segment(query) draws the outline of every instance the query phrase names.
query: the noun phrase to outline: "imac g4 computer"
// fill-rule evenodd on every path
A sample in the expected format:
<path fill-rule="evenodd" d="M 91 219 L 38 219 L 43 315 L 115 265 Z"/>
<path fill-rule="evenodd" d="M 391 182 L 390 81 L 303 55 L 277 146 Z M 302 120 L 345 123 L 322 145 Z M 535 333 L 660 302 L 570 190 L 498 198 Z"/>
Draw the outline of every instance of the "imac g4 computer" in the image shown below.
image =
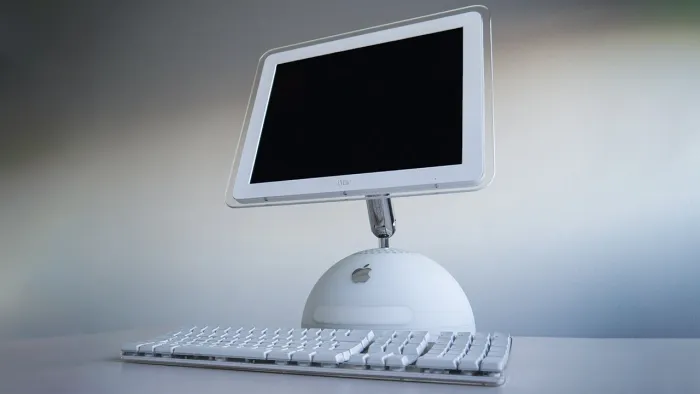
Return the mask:
<path fill-rule="evenodd" d="M 320 278 L 309 294 L 302 318 L 302 327 L 382 327 L 476 332 L 471 306 L 461 286 L 442 266 L 420 253 L 388 246 L 396 227 L 390 198 L 478 190 L 490 183 L 494 173 L 491 40 L 490 16 L 486 7 L 474 6 L 267 51 L 260 59 L 226 193 L 227 204 L 235 208 L 366 199 L 371 229 L 378 239 L 378 246 L 353 254 L 336 263 Z"/>

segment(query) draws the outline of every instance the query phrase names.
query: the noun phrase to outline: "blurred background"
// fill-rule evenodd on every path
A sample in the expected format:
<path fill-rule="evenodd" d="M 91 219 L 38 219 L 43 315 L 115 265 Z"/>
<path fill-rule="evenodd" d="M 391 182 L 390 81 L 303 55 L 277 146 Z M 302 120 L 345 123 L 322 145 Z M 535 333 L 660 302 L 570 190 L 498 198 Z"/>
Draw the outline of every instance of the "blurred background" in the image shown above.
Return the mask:
<path fill-rule="evenodd" d="M 74 334 L 186 323 L 239 322 L 298 326 L 306 297 L 318 277 L 334 262 L 358 250 L 375 247 L 363 202 L 232 210 L 224 205 L 224 191 L 258 58 L 270 48 L 473 4 L 465 1 L 413 0 L 45 1 L 2 1 L 0 12 L 0 339 Z M 657 2 L 503 0 L 481 2 L 492 9 L 495 57 L 497 173 L 494 183 L 482 192 L 395 200 L 398 229 L 392 246 L 420 252 L 443 264 L 461 284 L 472 302 L 478 328 L 531 336 L 618 337 L 700 337 L 700 5 L 694 0 Z"/>

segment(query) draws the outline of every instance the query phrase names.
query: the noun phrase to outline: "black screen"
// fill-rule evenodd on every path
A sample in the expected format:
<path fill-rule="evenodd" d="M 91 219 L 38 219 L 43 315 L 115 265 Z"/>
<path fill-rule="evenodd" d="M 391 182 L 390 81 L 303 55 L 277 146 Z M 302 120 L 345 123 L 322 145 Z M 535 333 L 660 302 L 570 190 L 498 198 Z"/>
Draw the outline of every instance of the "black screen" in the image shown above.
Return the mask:
<path fill-rule="evenodd" d="M 463 34 L 461 28 L 285 63 L 277 65 L 250 183 L 258 183 L 462 164 L 462 114 Z"/>

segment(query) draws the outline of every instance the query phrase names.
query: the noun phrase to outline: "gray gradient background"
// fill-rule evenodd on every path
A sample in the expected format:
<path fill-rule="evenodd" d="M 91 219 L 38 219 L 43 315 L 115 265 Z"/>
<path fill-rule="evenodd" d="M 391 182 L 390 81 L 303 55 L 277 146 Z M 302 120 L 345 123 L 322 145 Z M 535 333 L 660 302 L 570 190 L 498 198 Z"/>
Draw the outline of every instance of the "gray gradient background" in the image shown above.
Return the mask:
<path fill-rule="evenodd" d="M 472 4 L 464 1 L 326 1 L 152 1 L 3 1 L 0 12 L 0 338 L 72 334 L 157 325 L 236 321 L 275 325 L 298 325 L 306 296 L 317 278 L 334 262 L 355 251 L 375 246 L 362 202 L 235 210 L 225 207 L 223 194 L 258 57 L 269 48 Z M 700 12 L 694 2 L 530 1 L 486 1 L 494 13 L 497 149 L 498 176 L 490 188 L 478 193 L 395 200 L 399 226 L 393 245 L 427 254 L 450 270 L 470 296 L 480 330 L 505 330 L 517 335 L 607 337 L 700 337 Z"/>

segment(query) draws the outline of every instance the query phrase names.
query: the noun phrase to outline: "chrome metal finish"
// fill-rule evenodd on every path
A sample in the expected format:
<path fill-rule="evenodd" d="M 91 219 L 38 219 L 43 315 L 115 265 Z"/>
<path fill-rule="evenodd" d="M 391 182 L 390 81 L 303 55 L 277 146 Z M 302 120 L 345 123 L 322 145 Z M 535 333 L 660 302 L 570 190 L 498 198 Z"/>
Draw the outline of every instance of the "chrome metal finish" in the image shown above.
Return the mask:
<path fill-rule="evenodd" d="M 366 199 L 370 225 L 372 232 L 379 240 L 379 248 L 389 248 L 389 239 L 396 231 L 395 225 L 396 223 L 390 198 L 386 197 Z"/>
<path fill-rule="evenodd" d="M 389 238 L 379 238 L 379 247 L 382 248 L 389 248 Z"/>

